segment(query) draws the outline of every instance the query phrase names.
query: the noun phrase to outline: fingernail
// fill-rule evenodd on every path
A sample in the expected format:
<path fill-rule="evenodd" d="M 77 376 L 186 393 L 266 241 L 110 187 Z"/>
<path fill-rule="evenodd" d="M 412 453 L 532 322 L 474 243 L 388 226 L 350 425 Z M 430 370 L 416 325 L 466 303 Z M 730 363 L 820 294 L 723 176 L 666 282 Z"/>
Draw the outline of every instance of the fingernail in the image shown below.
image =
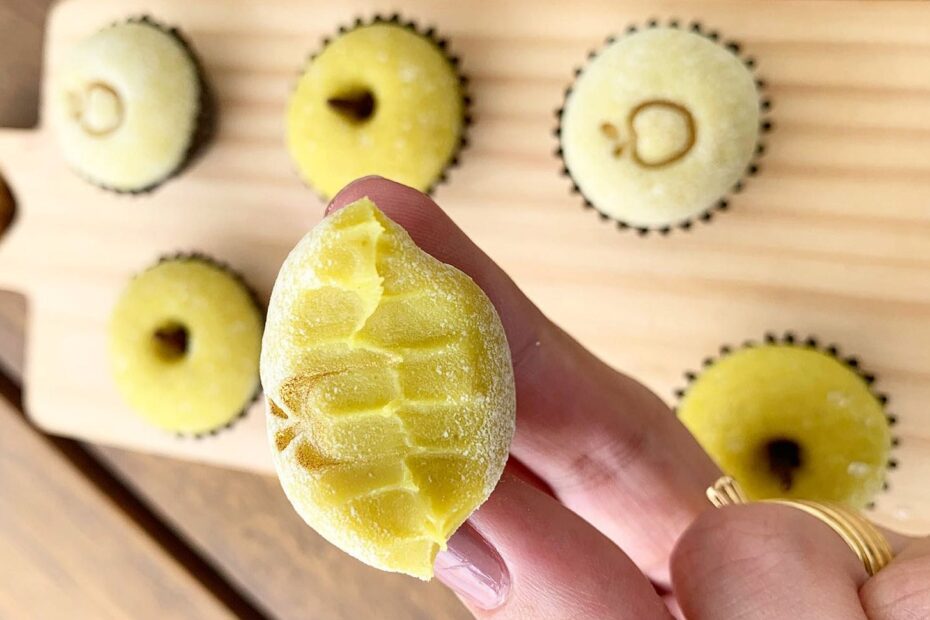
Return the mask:
<path fill-rule="evenodd" d="M 342 199 L 343 195 L 350 192 L 353 187 L 359 184 L 379 179 L 384 180 L 384 177 L 377 175 L 368 175 L 356 179 L 350 182 L 337 192 L 329 201 L 324 211 L 324 215 L 328 215 L 335 210 L 336 205 L 345 206 Z"/>
<path fill-rule="evenodd" d="M 450 539 L 446 550 L 437 555 L 434 566 L 436 577 L 444 584 L 470 603 L 484 610 L 492 610 L 498 608 L 506 601 L 510 591 L 511 581 L 509 572 L 503 560 L 494 548 L 469 524 L 465 522 Z"/>

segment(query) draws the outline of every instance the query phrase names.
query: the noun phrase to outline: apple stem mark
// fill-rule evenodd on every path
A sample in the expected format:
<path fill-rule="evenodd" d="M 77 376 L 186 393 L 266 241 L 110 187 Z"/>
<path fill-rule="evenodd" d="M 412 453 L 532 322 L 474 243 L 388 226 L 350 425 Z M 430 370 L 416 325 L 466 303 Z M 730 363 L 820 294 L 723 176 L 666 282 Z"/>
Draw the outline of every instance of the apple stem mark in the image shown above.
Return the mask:
<path fill-rule="evenodd" d="M 616 125 L 609 122 L 603 122 L 600 127 L 601 132 L 610 140 L 615 144 L 612 153 L 614 158 L 620 158 L 623 153 L 625 145 L 621 140 L 620 133 Z"/>

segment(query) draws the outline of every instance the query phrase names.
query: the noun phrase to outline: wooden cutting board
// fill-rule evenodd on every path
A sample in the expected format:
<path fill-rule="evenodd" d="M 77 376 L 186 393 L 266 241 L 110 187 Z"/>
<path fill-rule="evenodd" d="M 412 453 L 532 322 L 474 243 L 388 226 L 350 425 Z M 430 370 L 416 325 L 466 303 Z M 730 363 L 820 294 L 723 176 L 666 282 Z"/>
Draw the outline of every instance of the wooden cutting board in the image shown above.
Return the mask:
<path fill-rule="evenodd" d="M 232 264 L 267 298 L 279 265 L 296 240 L 321 218 L 321 201 L 297 179 L 284 145 L 284 107 L 299 69 L 324 37 L 355 18 L 396 11 L 447 36 L 471 79 L 475 118 L 468 149 L 435 199 L 497 260 L 550 316 L 613 365 L 641 379 L 672 403 L 683 374 L 721 346 L 788 330 L 838 344 L 878 376 L 877 389 L 890 394 L 900 445 L 888 492 L 878 498 L 875 517 L 906 532 L 930 532 L 930 285 L 930 3 L 882 1 L 678 2 L 581 0 L 569 6 L 557 0 L 489 0 L 476 2 L 275 0 L 71 0 L 57 5 L 48 22 L 44 93 L 73 43 L 111 21 L 142 13 L 181 28 L 196 48 L 218 98 L 220 125 L 213 145 L 193 167 L 152 194 L 135 197 L 108 194 L 80 180 L 66 168 L 46 123 L 31 131 L 0 130 L 0 169 L 18 199 L 18 219 L 0 246 L 0 285 L 29 295 L 26 403 L 34 422 L 53 433 L 258 471 L 271 471 L 260 404 L 231 430 L 205 440 L 178 439 L 141 423 L 121 401 L 110 378 L 105 351 L 105 323 L 125 281 L 166 253 L 197 250 Z M 768 137 L 762 171 L 714 222 L 666 237 L 622 233 L 580 206 L 553 153 L 555 116 L 573 71 L 606 36 L 652 17 L 697 20 L 742 43 L 768 85 L 776 128 Z"/>

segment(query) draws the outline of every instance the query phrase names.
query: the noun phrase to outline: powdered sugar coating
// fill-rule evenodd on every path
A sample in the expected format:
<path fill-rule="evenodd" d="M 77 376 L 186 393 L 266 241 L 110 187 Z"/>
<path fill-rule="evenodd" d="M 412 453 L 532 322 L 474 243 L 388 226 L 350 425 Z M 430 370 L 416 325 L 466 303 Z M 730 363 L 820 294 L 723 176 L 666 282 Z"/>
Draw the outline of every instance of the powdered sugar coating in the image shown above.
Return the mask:
<path fill-rule="evenodd" d="M 503 327 L 490 301 L 468 276 L 421 251 L 402 228 L 387 218 L 369 199 L 362 199 L 326 218 L 294 248 L 281 269 L 272 294 L 262 349 L 261 373 L 268 404 L 268 431 L 277 472 L 287 495 L 304 520 L 328 540 L 359 559 L 379 568 L 430 579 L 434 557 L 457 527 L 488 497 L 502 473 L 514 429 L 515 395 L 511 359 Z"/>

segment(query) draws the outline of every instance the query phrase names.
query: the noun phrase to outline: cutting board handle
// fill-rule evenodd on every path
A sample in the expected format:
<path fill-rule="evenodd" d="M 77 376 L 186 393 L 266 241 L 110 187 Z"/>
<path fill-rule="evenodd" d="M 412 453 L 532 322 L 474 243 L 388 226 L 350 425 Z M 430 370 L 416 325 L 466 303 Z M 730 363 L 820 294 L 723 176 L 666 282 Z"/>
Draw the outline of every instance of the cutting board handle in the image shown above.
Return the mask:
<path fill-rule="evenodd" d="M 30 139 L 36 131 L 34 128 L 25 129 L 13 128 L 0 128 L 0 164 L 6 164 L 10 156 L 15 154 L 18 148 L 21 148 L 25 141 Z"/>
<path fill-rule="evenodd" d="M 12 189 L 15 184 L 16 173 L 36 133 L 36 129 L 20 129 L 0 128 L 0 175 Z"/>

